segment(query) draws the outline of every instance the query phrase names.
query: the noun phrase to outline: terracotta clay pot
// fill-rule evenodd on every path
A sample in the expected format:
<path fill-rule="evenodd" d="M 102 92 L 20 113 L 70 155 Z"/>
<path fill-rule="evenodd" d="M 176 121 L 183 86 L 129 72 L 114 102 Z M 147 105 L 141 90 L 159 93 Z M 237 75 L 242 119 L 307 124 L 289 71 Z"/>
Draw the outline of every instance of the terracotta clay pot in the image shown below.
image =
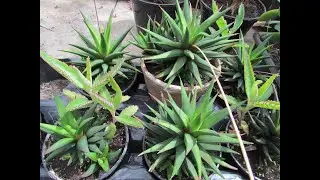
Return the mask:
<path fill-rule="evenodd" d="M 166 88 L 167 84 L 161 80 L 156 78 L 155 76 L 148 71 L 145 64 L 143 60 L 141 60 L 141 67 L 144 77 L 146 86 L 148 90 L 149 94 L 150 94 L 160 100 L 162 100 L 162 95 L 161 95 L 163 92 L 163 97 L 168 100 L 167 92 L 171 95 L 175 102 L 180 106 L 181 106 L 181 90 L 180 86 L 174 85 L 170 85 L 170 86 Z M 205 93 L 208 88 L 210 84 L 210 82 L 207 83 L 202 86 L 204 87 L 196 86 L 195 85 L 194 89 L 197 89 L 197 99 Z M 220 60 L 216 60 L 215 62 L 214 60 L 214 66 L 218 68 L 219 71 L 221 71 L 221 64 Z M 191 87 L 185 87 L 185 88 L 188 94 L 192 91 Z"/>

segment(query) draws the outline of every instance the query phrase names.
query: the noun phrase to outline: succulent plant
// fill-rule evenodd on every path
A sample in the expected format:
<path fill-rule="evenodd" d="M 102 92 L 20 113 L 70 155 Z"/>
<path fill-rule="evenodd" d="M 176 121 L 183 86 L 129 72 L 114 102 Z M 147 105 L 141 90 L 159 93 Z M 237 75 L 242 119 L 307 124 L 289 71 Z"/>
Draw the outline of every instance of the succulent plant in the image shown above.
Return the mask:
<path fill-rule="evenodd" d="M 264 109 L 258 109 L 258 112 L 253 111 L 248 113 L 249 115 L 248 122 L 249 130 L 249 134 L 250 139 L 255 144 L 262 155 L 263 159 L 270 163 L 274 163 L 279 160 L 280 156 L 280 111 L 275 110 L 271 111 Z"/>
<path fill-rule="evenodd" d="M 80 71 L 80 70 L 73 66 L 69 66 L 65 63 L 54 58 L 50 56 L 43 51 L 40 50 L 40 57 L 46 62 L 54 69 L 77 87 L 83 90 L 91 96 L 92 100 L 91 100 L 84 96 L 75 92 L 69 91 L 64 91 L 65 95 L 67 95 L 71 100 L 66 107 L 67 111 L 72 111 L 80 109 L 85 108 L 92 104 L 97 103 L 110 112 L 114 123 L 117 122 L 121 123 L 125 125 L 137 127 L 142 127 L 141 121 L 133 115 L 138 111 L 138 106 L 129 106 L 121 111 L 120 115 L 116 115 L 116 111 L 118 108 L 121 102 L 127 101 L 131 97 L 127 96 L 123 96 L 120 88 L 116 81 L 113 78 L 121 67 L 121 66 L 125 59 L 120 59 L 118 63 L 110 69 L 110 71 L 99 74 L 93 81 L 91 74 L 91 62 L 89 58 L 87 58 L 86 63 L 86 75 L 84 76 Z M 106 85 L 110 86 L 116 92 L 113 94 L 110 93 L 107 88 Z"/>
<path fill-rule="evenodd" d="M 280 102 L 278 101 L 268 100 L 274 92 L 272 84 L 275 79 L 279 74 L 274 74 L 267 79 L 266 78 L 264 84 L 262 80 L 256 80 L 256 77 L 254 73 L 251 58 L 252 60 L 251 54 L 249 54 L 251 51 L 248 52 L 246 49 L 246 45 L 243 37 L 241 32 L 240 34 L 240 40 L 239 44 L 240 48 L 239 55 L 241 61 L 243 65 L 243 72 L 246 98 L 247 100 L 246 107 L 241 107 L 238 114 L 242 119 L 247 112 L 252 109 L 257 107 L 262 108 L 276 110 L 280 110 Z M 227 95 L 227 101 L 231 104 L 237 104 L 239 101 L 239 97 L 234 97 L 230 95 Z M 260 83 L 262 85 L 259 87 Z"/>
<path fill-rule="evenodd" d="M 81 57 L 81 61 L 71 61 L 72 64 L 80 65 L 85 66 L 87 57 L 89 57 L 91 61 L 92 68 L 92 72 L 91 76 L 94 78 L 98 76 L 101 73 L 109 71 L 127 52 L 122 51 L 130 44 L 128 43 L 125 45 L 121 46 L 124 39 L 130 30 L 131 28 L 127 30 L 115 40 L 111 39 L 112 18 L 113 10 L 110 15 L 107 23 L 105 29 L 101 33 L 100 28 L 96 30 L 88 18 L 81 12 L 82 16 L 84 20 L 83 20 L 94 42 L 93 42 L 88 38 L 77 30 L 75 30 L 83 42 L 87 46 L 85 47 L 81 46 L 72 44 L 69 45 L 76 48 L 81 51 L 62 50 L 65 52 L 71 53 Z M 125 75 L 129 72 L 138 71 L 129 61 L 133 58 L 127 58 L 117 73 L 120 77 L 129 78 Z M 87 72 L 85 69 L 83 73 Z"/>
<path fill-rule="evenodd" d="M 61 157 L 69 157 L 68 166 L 71 165 L 90 166 L 82 175 L 83 178 L 91 175 L 99 170 L 99 165 L 106 173 L 109 169 L 109 161 L 115 156 L 110 156 L 108 144 L 115 134 L 115 124 L 112 123 L 108 124 L 100 117 L 98 117 L 95 111 L 97 104 L 93 104 L 82 116 L 75 115 L 78 113 L 68 111 L 58 95 L 55 100 L 59 116 L 58 123 L 55 125 L 40 123 L 40 129 L 45 132 L 54 136 L 54 143 L 46 150 L 45 154 L 48 154 L 45 161 L 49 161 L 54 158 L 59 156 Z M 85 158 L 89 158 L 93 161 L 87 164 Z"/>
<path fill-rule="evenodd" d="M 177 2 L 176 19 L 173 19 L 167 12 L 163 10 L 163 18 L 160 23 L 149 20 L 147 29 L 142 28 L 145 33 L 140 33 L 135 37 L 135 41 L 131 43 L 144 50 L 144 56 L 142 59 L 149 63 L 154 63 L 160 66 L 162 71 L 155 76 L 158 78 L 163 78 L 169 85 L 179 76 L 183 79 L 184 83 L 191 85 L 197 84 L 201 86 L 203 85 L 203 80 L 206 76 L 210 78 L 213 76 L 210 69 L 211 64 L 207 63 L 200 52 L 196 47 L 199 47 L 212 62 L 220 58 L 234 57 L 232 55 L 228 55 L 223 51 L 232 46 L 237 40 L 236 39 L 230 40 L 228 39 L 235 35 L 233 31 L 226 35 L 221 34 L 230 27 L 233 23 L 226 26 L 224 28 L 217 31 L 210 26 L 226 13 L 231 8 L 228 8 L 221 12 L 215 13 L 203 22 L 202 22 L 198 11 L 193 12 L 189 2 L 185 0 L 183 12 Z"/>
<path fill-rule="evenodd" d="M 168 101 L 170 105 L 157 99 L 159 106 L 158 111 L 148 106 L 150 110 L 154 115 L 143 115 L 151 122 L 143 122 L 147 130 L 146 141 L 147 149 L 139 155 L 148 154 L 155 160 L 148 171 L 153 171 L 158 168 L 158 173 L 166 169 L 167 178 L 171 179 L 175 176 L 191 176 L 195 179 L 201 179 L 201 176 L 208 180 L 208 172 L 213 172 L 222 176 L 216 164 L 229 168 L 235 169 L 234 167 L 226 163 L 219 155 L 220 152 L 231 153 L 237 153 L 221 144 L 227 143 L 238 144 L 238 139 L 232 135 L 225 133 L 219 133 L 211 129 L 217 122 L 225 118 L 228 114 L 227 108 L 217 111 L 213 111 L 213 103 L 217 97 L 210 97 L 213 87 L 212 82 L 208 90 L 196 107 L 196 94 L 187 94 L 180 80 L 181 88 L 182 107 L 180 109 L 170 95 Z M 234 109 L 242 103 L 230 107 Z"/>
<path fill-rule="evenodd" d="M 264 58 L 268 58 L 270 56 L 265 56 L 262 54 L 266 51 L 265 50 L 269 49 L 271 45 L 267 46 L 267 44 L 269 41 L 270 37 L 266 39 L 263 42 L 257 46 L 254 45 L 256 44 L 247 45 L 245 42 L 245 46 L 238 45 L 240 46 L 234 48 L 234 52 L 236 55 L 236 57 L 223 59 L 221 77 L 221 81 L 223 81 L 232 88 L 234 88 L 234 92 L 237 92 L 238 95 L 245 94 L 244 73 L 244 64 L 241 54 L 242 51 L 246 51 L 248 55 L 249 61 L 251 62 L 253 70 L 254 69 L 264 67 L 269 67 L 266 65 L 261 65 L 261 63 Z"/>

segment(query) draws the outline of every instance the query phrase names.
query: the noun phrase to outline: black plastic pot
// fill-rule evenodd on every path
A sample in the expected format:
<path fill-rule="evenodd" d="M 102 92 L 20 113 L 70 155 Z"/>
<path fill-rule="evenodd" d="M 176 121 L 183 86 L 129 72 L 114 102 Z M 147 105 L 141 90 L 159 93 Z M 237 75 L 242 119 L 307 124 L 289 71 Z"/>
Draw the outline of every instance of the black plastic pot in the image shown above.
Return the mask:
<path fill-rule="evenodd" d="M 66 79 L 62 76 L 57 72 L 50 66 L 40 57 L 40 86 L 43 82 L 44 83 L 59 79 Z M 59 59 L 64 62 L 68 62 L 70 60 L 66 59 Z"/>
<path fill-rule="evenodd" d="M 119 158 L 109 171 L 107 173 L 103 173 L 98 179 L 100 180 L 105 179 L 111 176 L 117 169 L 120 165 L 125 156 L 126 153 L 128 148 L 129 140 L 129 131 L 127 126 L 125 126 L 126 138 L 125 147 L 124 147 L 122 152 Z M 54 179 L 55 180 L 61 180 L 61 178 L 57 177 L 51 168 L 50 171 L 47 166 L 47 164 L 45 160 L 45 154 L 44 154 L 46 150 L 47 149 L 46 144 L 51 136 L 52 135 L 48 134 L 45 139 L 42 148 L 42 155 L 41 153 L 42 162 L 43 166 L 47 172 L 50 178 Z"/>
<path fill-rule="evenodd" d="M 235 158 L 234 154 L 230 153 L 230 155 L 233 161 L 235 166 L 237 166 L 238 170 L 239 168 L 241 172 L 242 173 L 247 176 L 249 177 L 249 173 L 245 167 L 243 167 L 243 165 Z M 226 132 L 228 132 L 230 124 L 231 124 L 231 120 L 227 123 L 226 128 Z M 261 180 L 261 179 L 255 176 L 254 179 L 257 180 Z M 230 144 L 227 144 L 227 147 L 230 148 Z"/>
<path fill-rule="evenodd" d="M 160 8 L 160 7 L 164 9 L 170 16 L 174 18 L 175 16 L 176 6 L 175 2 L 174 4 L 160 4 L 151 2 L 147 0 L 132 0 L 133 6 L 134 17 L 136 25 L 141 27 L 146 28 L 149 19 L 148 14 L 152 19 L 156 19 L 159 23 L 162 17 L 162 12 Z M 181 7 L 183 5 L 183 1 L 180 0 L 179 3 Z M 137 30 L 140 31 L 140 28 L 137 27 Z"/>
<path fill-rule="evenodd" d="M 265 6 L 267 10 L 276 9 L 280 7 L 280 5 L 278 1 L 276 0 L 261 0 L 262 2 Z"/>
<path fill-rule="evenodd" d="M 259 17 L 251 18 L 247 18 L 245 17 L 242 24 L 239 29 L 241 29 L 242 32 L 244 36 L 257 21 Z M 211 3 L 210 5 L 206 4 L 203 0 L 201 0 L 201 4 L 202 20 L 203 21 L 205 20 L 213 14 L 211 6 Z M 230 15 L 224 15 L 224 17 L 228 24 L 229 24 L 235 21 L 235 17 Z M 255 0 L 257 3 L 259 7 L 259 9 L 263 9 L 263 11 L 262 13 L 266 12 L 266 8 L 263 3 L 259 0 Z M 212 26 L 216 29 L 218 28 L 216 24 L 215 24 Z M 240 33 L 240 30 L 239 30 L 235 33 Z"/>
<path fill-rule="evenodd" d="M 254 33 L 253 38 L 255 42 L 256 45 L 258 45 L 262 43 L 262 41 L 261 41 L 259 33 Z M 273 58 L 264 58 L 264 61 L 266 65 L 275 66 L 275 64 L 273 60 L 271 59 Z M 280 68 L 281 67 L 269 67 L 269 72 L 273 74 L 277 74 L 279 72 Z M 280 91 L 280 79 L 279 75 L 276 79 L 276 83 Z M 263 54 L 263 56 L 270 56 L 270 55 L 266 50 Z"/>

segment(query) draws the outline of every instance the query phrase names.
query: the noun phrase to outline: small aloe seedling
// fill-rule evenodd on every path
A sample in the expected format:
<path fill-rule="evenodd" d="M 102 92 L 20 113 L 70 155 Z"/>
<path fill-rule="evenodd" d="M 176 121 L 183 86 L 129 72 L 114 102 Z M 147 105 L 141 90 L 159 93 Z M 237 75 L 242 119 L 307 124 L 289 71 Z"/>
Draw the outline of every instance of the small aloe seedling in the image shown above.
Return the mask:
<path fill-rule="evenodd" d="M 98 75 L 93 81 L 91 74 L 91 62 L 89 58 L 87 58 L 86 63 L 86 75 L 84 75 L 75 67 L 69 66 L 65 63 L 54 58 L 50 56 L 43 51 L 40 50 L 40 57 L 46 62 L 54 69 L 64 77 L 76 86 L 81 89 L 87 92 L 93 100 L 90 100 L 84 96 L 80 94 L 73 92 L 69 91 L 65 91 L 65 93 L 71 100 L 67 106 L 67 111 L 72 111 L 78 109 L 84 108 L 91 104 L 96 103 L 100 104 L 103 108 L 109 111 L 112 117 L 113 123 L 118 122 L 130 126 L 138 127 L 142 127 L 142 124 L 140 120 L 133 115 L 138 111 L 138 106 L 130 106 L 126 108 L 118 115 L 116 115 L 116 111 L 121 103 L 129 99 L 129 96 L 123 96 L 121 90 L 119 86 L 113 77 L 114 77 L 124 61 L 122 58 L 110 71 Z M 109 85 L 115 92 L 114 94 L 110 94 L 106 86 Z"/>
<path fill-rule="evenodd" d="M 149 170 L 152 171 L 157 168 L 158 172 L 165 171 L 169 180 L 176 176 L 192 177 L 195 179 L 201 179 L 201 177 L 208 179 L 208 174 L 212 172 L 221 176 L 223 176 L 217 166 L 218 164 L 227 168 L 236 169 L 236 168 L 226 163 L 218 154 L 222 152 L 229 153 L 238 153 L 222 145 L 226 143 L 238 144 L 240 142 L 233 135 L 225 133 L 219 133 L 211 129 L 217 122 L 227 117 L 228 113 L 227 108 L 217 111 L 212 110 L 216 97 L 210 97 L 213 87 L 212 82 L 208 90 L 197 106 L 196 103 L 196 92 L 192 97 L 191 93 L 188 95 L 181 81 L 181 92 L 182 106 L 180 109 L 168 93 L 170 106 L 165 102 L 157 101 L 159 105 L 159 112 L 150 107 L 149 108 L 155 116 L 143 115 L 153 123 L 145 122 L 144 125 L 147 130 L 146 141 L 147 149 L 139 155 L 148 154 L 154 160 Z M 241 103 L 231 107 L 232 110 L 242 104 Z"/>
<path fill-rule="evenodd" d="M 45 154 L 49 154 L 46 158 L 46 162 L 56 157 L 68 157 L 69 159 L 67 166 L 72 165 L 89 166 L 86 172 L 82 173 L 82 177 L 86 177 L 91 175 L 99 170 L 99 165 L 106 173 L 109 169 L 109 161 L 113 159 L 115 152 L 109 153 L 108 144 L 115 134 L 115 128 L 114 124 L 107 124 L 94 112 L 98 104 L 93 104 L 84 114 L 83 116 L 77 116 L 75 112 L 71 112 L 67 110 L 60 97 L 55 97 L 55 101 L 59 116 L 57 125 L 53 125 L 42 123 L 40 123 L 40 129 L 45 132 L 54 136 L 57 140 L 46 150 Z M 91 162 L 87 164 L 86 158 L 95 159 L 98 163 Z M 117 150 L 121 152 L 121 149 Z"/>
<path fill-rule="evenodd" d="M 275 160 L 279 160 L 280 154 L 280 111 L 278 111 L 274 110 L 270 112 L 269 110 L 263 109 L 259 109 L 258 113 L 253 114 L 249 113 L 248 123 L 249 125 L 249 136 L 255 144 L 262 155 L 263 159 L 270 163 L 275 163 L 274 159 Z"/>
<path fill-rule="evenodd" d="M 122 51 L 130 44 L 128 43 L 122 47 L 121 44 L 128 33 L 132 29 L 130 28 L 127 30 L 115 40 L 113 42 L 111 38 L 112 18 L 113 10 L 112 10 L 105 28 L 101 33 L 99 28 L 97 31 L 93 26 L 89 19 L 81 12 L 82 16 L 84 20 L 83 20 L 94 42 L 91 41 L 85 36 L 81 33 L 79 31 L 75 30 L 78 34 L 81 39 L 86 46 L 86 47 L 81 46 L 72 44 L 69 44 L 81 51 L 76 52 L 69 50 L 62 50 L 65 52 L 71 53 L 77 55 L 81 57 L 82 61 L 71 61 L 71 63 L 86 66 L 86 58 L 90 57 L 92 71 L 91 76 L 94 78 L 98 76 L 101 73 L 109 71 L 113 66 L 117 64 L 126 53 L 127 52 Z M 135 71 L 139 71 L 128 61 L 132 60 L 129 58 L 124 61 L 122 67 L 117 71 L 117 75 L 121 76 L 125 78 L 129 78 L 124 73 Z M 85 70 L 83 73 L 87 72 Z"/>

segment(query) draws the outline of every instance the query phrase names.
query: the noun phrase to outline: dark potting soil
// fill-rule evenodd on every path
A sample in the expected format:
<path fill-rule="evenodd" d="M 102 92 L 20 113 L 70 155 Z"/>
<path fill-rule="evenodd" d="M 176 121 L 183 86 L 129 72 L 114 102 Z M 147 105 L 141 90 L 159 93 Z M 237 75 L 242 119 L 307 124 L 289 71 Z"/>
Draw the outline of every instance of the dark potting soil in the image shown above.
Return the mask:
<path fill-rule="evenodd" d="M 87 170 L 82 167 L 76 166 L 67 166 L 68 162 L 68 160 L 64 160 L 59 157 L 55 157 L 57 158 L 54 158 L 48 162 L 47 161 L 47 166 L 49 171 L 54 171 L 58 177 L 65 179 L 72 180 L 77 180 L 81 179 L 86 180 L 93 180 L 95 179 L 93 175 L 90 176 L 86 178 L 81 178 L 81 175 Z M 109 145 L 110 151 L 115 151 L 125 146 L 126 138 L 125 132 L 125 128 L 122 124 L 118 123 L 116 123 L 117 130 L 112 142 Z M 108 123 L 112 122 L 112 119 L 108 116 L 106 121 Z M 47 147 L 49 147 L 52 143 L 51 138 L 47 143 Z M 112 167 L 116 162 L 116 161 L 110 163 L 110 170 Z M 104 172 L 100 171 L 99 176 Z M 99 115 L 105 114 L 107 114 L 103 112 Z"/>
<path fill-rule="evenodd" d="M 60 79 L 56 80 L 41 84 L 40 87 L 40 99 L 50 99 L 54 98 L 54 96 L 62 94 L 63 89 L 69 84 L 69 81 L 67 80 L 63 80 Z"/>
<path fill-rule="evenodd" d="M 276 180 L 280 179 L 280 161 L 277 161 L 275 165 L 271 163 L 270 163 L 266 165 L 260 158 L 261 157 L 257 148 L 255 145 L 247 145 L 245 148 L 249 159 L 252 170 L 255 176 L 263 180 Z M 241 152 L 240 146 L 230 145 L 230 148 L 240 153 L 241 154 L 233 154 L 233 155 L 238 162 L 246 169 L 246 165 Z M 241 136 L 244 141 L 249 141 L 250 143 L 250 140 L 248 140 L 248 136 L 242 131 L 244 130 L 239 129 L 240 131 Z M 236 133 L 233 129 L 231 124 L 230 123 L 228 132 L 231 133 Z"/>
<path fill-rule="evenodd" d="M 276 66 L 278 66 L 280 69 L 280 43 L 277 43 L 273 45 L 269 51 L 270 55 L 271 55 L 272 59 Z"/>
<path fill-rule="evenodd" d="M 260 16 L 264 11 L 257 3 L 255 0 L 248 0 L 248 3 L 244 3 L 245 11 L 245 18 L 256 18 Z M 230 6 L 232 3 L 232 1 L 224 0 L 216 0 L 216 2 L 219 8 L 222 6 L 222 9 L 225 9 L 226 7 L 230 7 Z M 238 8 L 237 8 L 233 10 L 233 13 L 231 9 L 227 14 L 235 17 L 238 13 Z M 204 0 L 204 1 L 210 8 L 212 5 L 212 0 Z M 243 0 L 239 0 L 240 3 Z"/>
<path fill-rule="evenodd" d="M 280 162 L 276 162 L 275 166 L 273 163 L 266 164 L 262 162 L 260 164 L 259 161 L 257 159 L 258 155 L 257 150 L 253 150 L 255 151 L 247 151 L 247 155 L 248 155 L 253 172 L 255 176 L 261 179 L 266 180 L 276 180 L 280 179 Z M 235 160 L 236 158 L 238 162 L 240 162 L 243 167 L 246 167 L 246 165 L 242 155 L 240 155 L 234 154 Z M 232 147 L 231 145 L 231 148 L 237 150 L 235 151 L 241 152 L 240 148 L 238 147 Z"/>
<path fill-rule="evenodd" d="M 153 75 L 155 76 L 157 75 L 165 69 L 165 68 L 160 66 L 153 63 L 145 63 L 146 65 L 147 70 Z M 188 87 L 192 86 L 188 83 L 188 77 L 186 76 L 185 77 L 182 75 L 187 75 L 185 74 L 187 73 L 181 73 L 182 77 L 181 78 L 182 82 L 184 82 L 184 87 Z M 201 75 L 202 84 L 206 84 L 207 83 L 211 80 L 210 77 Z M 176 77 L 174 81 L 170 84 L 180 86 L 180 82 L 179 77 Z M 167 76 L 165 76 L 161 78 L 157 78 L 166 83 L 168 82 L 166 81 L 164 81 L 166 77 Z M 198 85 L 197 81 L 196 83 L 195 81 L 196 85 Z"/>

